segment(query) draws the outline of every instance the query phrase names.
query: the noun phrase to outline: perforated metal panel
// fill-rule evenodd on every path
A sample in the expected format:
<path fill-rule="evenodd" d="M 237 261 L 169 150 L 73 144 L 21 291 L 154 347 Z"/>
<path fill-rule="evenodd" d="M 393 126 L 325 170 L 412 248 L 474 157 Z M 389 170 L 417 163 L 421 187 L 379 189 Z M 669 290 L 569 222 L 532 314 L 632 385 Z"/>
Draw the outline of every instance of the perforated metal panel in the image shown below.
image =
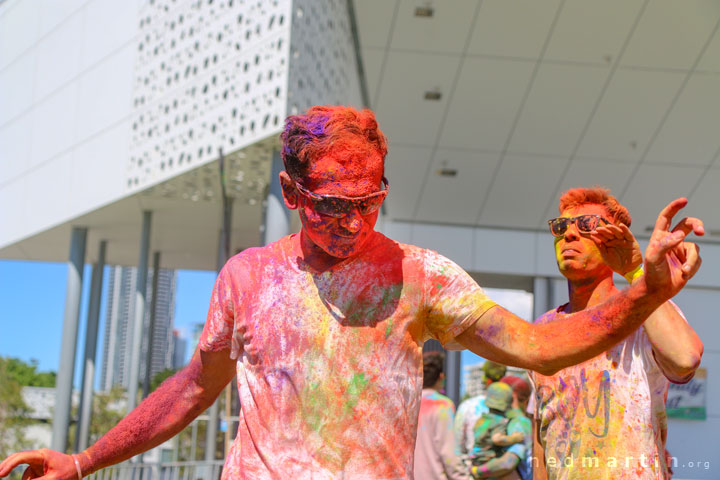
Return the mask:
<path fill-rule="evenodd" d="M 217 159 L 221 147 L 227 158 L 228 193 L 250 205 L 262 201 L 269 176 L 270 158 L 287 113 L 297 113 L 314 104 L 361 104 L 355 52 L 346 0 L 311 1 L 198 0 L 189 1 L 151 0 L 141 7 L 134 95 L 134 118 L 132 124 L 131 157 L 128 162 L 125 185 L 129 191 L 148 189 L 143 195 L 211 201 L 219 200 L 217 165 L 197 168 Z"/>
<path fill-rule="evenodd" d="M 275 139 L 267 139 L 231 153 L 225 156 L 225 174 L 227 194 L 241 204 L 253 206 L 259 206 L 266 196 L 266 190 L 269 180 L 273 149 L 276 145 Z M 182 175 L 160 183 L 149 188 L 140 194 L 144 197 L 163 198 L 168 199 L 212 202 L 221 202 L 220 178 L 218 162 L 211 162 L 186 172 Z"/>
<path fill-rule="evenodd" d="M 302 112 L 312 105 L 327 104 L 340 104 L 362 106 L 361 93 L 351 26 L 348 11 L 347 0 L 326 0 L 322 1 L 304 0 L 295 0 L 292 9 L 292 27 L 288 97 L 288 112 L 292 114 Z"/>
<path fill-rule="evenodd" d="M 290 26 L 289 15 L 291 2 L 287 0 L 196 0 L 190 1 L 150 0 L 141 8 L 134 96 L 134 118 L 132 124 L 131 157 L 127 165 L 126 186 L 127 190 L 138 190 L 217 159 L 219 147 L 228 153 L 237 151 L 260 140 L 277 134 L 281 129 L 286 110 Z"/>

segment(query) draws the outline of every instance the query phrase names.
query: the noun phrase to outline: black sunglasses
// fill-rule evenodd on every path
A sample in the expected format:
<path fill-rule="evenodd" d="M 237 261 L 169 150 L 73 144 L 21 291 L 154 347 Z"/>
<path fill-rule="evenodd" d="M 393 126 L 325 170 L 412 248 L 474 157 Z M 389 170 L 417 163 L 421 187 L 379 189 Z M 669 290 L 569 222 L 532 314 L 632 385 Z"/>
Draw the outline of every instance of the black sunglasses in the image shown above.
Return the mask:
<path fill-rule="evenodd" d="M 549 227 L 552 234 L 557 237 L 564 235 L 571 224 L 576 224 L 579 232 L 584 233 L 593 233 L 601 220 L 606 224 L 612 223 L 601 216 L 596 214 L 586 214 L 573 217 L 559 217 L 548 220 Z"/>
<path fill-rule="evenodd" d="M 388 194 L 389 184 L 387 178 L 382 178 L 383 189 L 365 196 L 351 197 L 319 194 L 310 191 L 295 181 L 295 186 L 298 192 L 312 203 L 312 208 L 319 213 L 325 215 L 340 218 L 346 216 L 356 208 L 361 215 L 368 215 L 378 210 Z"/>

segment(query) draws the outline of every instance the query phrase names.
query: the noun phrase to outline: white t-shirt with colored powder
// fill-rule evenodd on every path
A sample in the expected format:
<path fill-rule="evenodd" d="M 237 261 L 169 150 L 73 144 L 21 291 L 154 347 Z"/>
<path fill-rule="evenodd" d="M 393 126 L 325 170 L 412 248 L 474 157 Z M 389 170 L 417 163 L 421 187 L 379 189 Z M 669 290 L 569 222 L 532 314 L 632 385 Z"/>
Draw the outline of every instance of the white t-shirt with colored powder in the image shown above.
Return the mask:
<path fill-rule="evenodd" d="M 548 478 L 552 480 L 591 479 L 666 479 L 667 471 L 664 452 L 667 433 L 667 421 L 665 403 L 669 383 L 655 361 L 650 341 L 642 326 L 620 343 L 606 352 L 588 361 L 564 369 L 552 376 L 544 376 L 535 372 L 531 374 L 535 389 L 535 415 L 540 421 L 539 437 L 544 448 Z M 535 323 L 548 323 L 564 316 L 566 304 L 539 318 Z"/>
<path fill-rule="evenodd" d="M 490 411 L 485 404 L 485 394 L 472 397 L 467 399 L 460 404 L 457 411 L 454 422 L 454 432 L 458 450 L 463 454 L 467 454 L 471 452 L 474 446 L 475 441 L 474 432 L 475 425 L 485 412 Z"/>
<path fill-rule="evenodd" d="M 412 479 L 413 454 L 422 386 L 422 344 L 432 337 L 447 345 L 494 305 L 469 275 L 451 261 L 434 252 L 390 240 L 375 232 L 362 252 L 319 274 L 303 260 L 298 234 L 286 237 L 266 247 L 249 249 L 233 257 L 220 272 L 213 291 L 207 321 L 198 347 L 208 352 L 228 349 L 231 358 L 237 359 L 238 390 L 241 403 L 238 434 L 226 460 L 222 479 L 266 478 L 289 479 Z"/>

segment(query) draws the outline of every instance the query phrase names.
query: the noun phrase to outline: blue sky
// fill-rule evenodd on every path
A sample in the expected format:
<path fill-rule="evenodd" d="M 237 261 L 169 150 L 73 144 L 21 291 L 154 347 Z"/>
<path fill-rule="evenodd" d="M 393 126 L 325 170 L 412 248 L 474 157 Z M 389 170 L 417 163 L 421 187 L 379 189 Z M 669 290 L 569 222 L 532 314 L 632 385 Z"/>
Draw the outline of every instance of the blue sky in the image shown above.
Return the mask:
<path fill-rule="evenodd" d="M 0 260 L 0 355 L 17 357 L 27 361 L 34 359 L 38 360 L 40 370 L 58 370 L 66 289 L 67 267 L 66 263 L 53 263 Z M 188 335 L 194 324 L 204 322 L 207 312 L 208 302 L 216 274 L 211 271 L 199 271 L 179 270 L 177 280 L 175 328 Z M 486 289 L 491 298 L 525 319 L 529 319 L 532 311 L 532 295 L 513 291 Z M 84 274 L 82 307 L 80 319 L 80 326 L 75 366 L 75 385 L 80 383 L 80 358 L 84 348 L 85 328 L 91 269 L 90 265 L 86 265 Z M 105 291 L 107 287 L 107 274 L 105 276 L 98 345 L 96 371 L 99 371 L 102 354 L 102 339 L 105 316 Z M 462 367 L 484 361 L 480 357 L 467 351 L 462 354 Z"/>
<path fill-rule="evenodd" d="M 56 370 L 59 362 L 67 278 L 67 265 L 63 263 L 53 263 L 0 260 L 0 355 L 17 357 L 27 361 L 34 359 L 38 360 L 40 370 Z M 216 274 L 211 271 L 185 271 L 178 271 L 175 328 L 189 333 L 195 323 L 204 323 L 208 302 Z M 91 269 L 87 264 L 84 272 L 82 305 L 76 362 L 75 384 L 79 383 L 80 356 L 84 348 L 85 328 Z M 107 273 L 104 282 L 103 301 L 101 311 L 96 370 L 99 370 L 102 353 L 102 340 L 105 315 L 105 291 L 107 287 Z"/>

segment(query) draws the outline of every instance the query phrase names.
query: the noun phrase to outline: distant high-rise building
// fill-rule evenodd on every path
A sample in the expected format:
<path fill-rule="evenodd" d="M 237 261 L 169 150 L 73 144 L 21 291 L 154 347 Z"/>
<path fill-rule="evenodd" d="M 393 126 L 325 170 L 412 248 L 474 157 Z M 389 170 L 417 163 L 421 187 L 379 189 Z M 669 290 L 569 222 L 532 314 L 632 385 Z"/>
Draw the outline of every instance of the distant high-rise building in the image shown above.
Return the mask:
<path fill-rule="evenodd" d="M 185 366 L 186 362 L 186 353 L 188 341 L 184 338 L 180 336 L 179 330 L 173 330 L 173 353 L 172 368 L 177 370 Z"/>
<path fill-rule="evenodd" d="M 197 348 L 202 332 L 204 328 L 204 323 L 195 323 L 192 328 L 192 332 L 190 333 L 191 337 L 188 341 L 189 342 L 188 347 L 192 355 Z"/>
<path fill-rule="evenodd" d="M 482 368 L 483 364 L 465 366 L 465 391 L 468 396 L 476 396 L 482 394 L 485 390 L 483 385 L 484 373 Z"/>
<path fill-rule="evenodd" d="M 112 267 L 109 275 L 101 381 L 100 389 L 107 390 L 118 384 L 127 389 L 130 374 L 129 369 L 133 334 L 136 278 L 137 274 L 135 267 Z M 145 377 L 147 348 L 151 346 L 153 353 L 150 368 L 151 377 L 162 370 L 174 367 L 174 353 L 173 328 L 176 281 L 176 270 L 160 269 L 159 274 L 155 323 L 152 340 L 143 335 L 143 340 L 140 371 L 140 379 Z M 147 332 L 152 304 L 152 288 L 154 272 L 150 269 L 148 275 L 144 328 Z"/>

